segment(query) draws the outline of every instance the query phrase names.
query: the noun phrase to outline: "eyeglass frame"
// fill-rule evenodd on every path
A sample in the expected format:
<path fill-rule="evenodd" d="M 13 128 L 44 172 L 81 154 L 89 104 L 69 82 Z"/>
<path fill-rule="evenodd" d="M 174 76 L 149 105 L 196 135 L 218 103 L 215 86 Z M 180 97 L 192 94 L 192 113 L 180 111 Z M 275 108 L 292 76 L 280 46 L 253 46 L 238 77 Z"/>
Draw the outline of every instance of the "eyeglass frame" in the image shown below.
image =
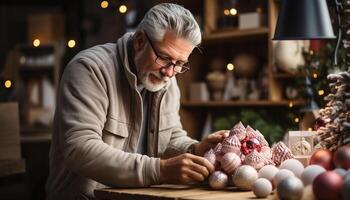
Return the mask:
<path fill-rule="evenodd" d="M 178 73 L 181 74 L 190 70 L 189 63 L 189 62 L 184 63 L 182 66 L 177 65 L 179 64 L 174 63 L 170 60 L 165 59 L 160 56 L 159 55 L 154 46 L 151 40 L 147 34 L 148 33 L 144 32 L 147 39 L 152 49 L 157 57 L 156 58 L 154 61 L 156 63 L 161 66 L 161 70 L 163 68 L 167 68 L 171 66 L 173 67 L 173 69 L 174 73 Z M 160 59 L 162 59 L 164 61 L 169 62 L 165 65 L 163 65 L 156 61 Z M 186 70 L 182 71 L 178 72 L 179 71 L 175 71 L 175 67 L 181 67 L 181 69 L 183 68 Z M 186 65 L 188 66 L 183 66 Z"/>

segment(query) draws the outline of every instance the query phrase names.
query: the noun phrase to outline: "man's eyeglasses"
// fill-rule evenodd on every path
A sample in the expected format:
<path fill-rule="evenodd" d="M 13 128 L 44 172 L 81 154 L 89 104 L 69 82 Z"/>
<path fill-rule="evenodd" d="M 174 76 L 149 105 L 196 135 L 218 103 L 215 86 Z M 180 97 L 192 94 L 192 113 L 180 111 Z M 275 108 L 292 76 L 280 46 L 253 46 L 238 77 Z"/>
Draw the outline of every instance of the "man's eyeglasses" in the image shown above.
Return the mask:
<path fill-rule="evenodd" d="M 174 63 L 170 60 L 167 58 L 160 56 L 159 55 L 155 49 L 152 42 L 146 33 L 145 32 L 146 37 L 152 48 L 154 52 L 157 57 L 156 56 L 155 62 L 161 66 L 163 68 L 167 68 L 173 66 L 173 68 L 174 72 L 179 73 L 183 73 L 189 70 L 190 69 L 189 64 L 189 62 L 184 63 L 180 61 L 178 61 L 175 63 Z"/>

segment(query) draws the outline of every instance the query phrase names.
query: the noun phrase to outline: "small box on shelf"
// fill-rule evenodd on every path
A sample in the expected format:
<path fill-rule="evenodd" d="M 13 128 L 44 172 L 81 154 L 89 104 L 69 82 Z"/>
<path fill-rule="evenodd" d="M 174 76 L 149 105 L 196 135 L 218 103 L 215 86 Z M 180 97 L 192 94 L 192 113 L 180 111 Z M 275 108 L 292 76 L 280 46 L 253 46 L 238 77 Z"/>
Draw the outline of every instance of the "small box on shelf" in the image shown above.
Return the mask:
<path fill-rule="evenodd" d="M 238 28 L 241 29 L 258 28 L 263 27 L 265 24 L 265 18 L 266 18 L 264 14 L 256 12 L 253 12 L 249 13 L 241 13 L 238 18 Z"/>

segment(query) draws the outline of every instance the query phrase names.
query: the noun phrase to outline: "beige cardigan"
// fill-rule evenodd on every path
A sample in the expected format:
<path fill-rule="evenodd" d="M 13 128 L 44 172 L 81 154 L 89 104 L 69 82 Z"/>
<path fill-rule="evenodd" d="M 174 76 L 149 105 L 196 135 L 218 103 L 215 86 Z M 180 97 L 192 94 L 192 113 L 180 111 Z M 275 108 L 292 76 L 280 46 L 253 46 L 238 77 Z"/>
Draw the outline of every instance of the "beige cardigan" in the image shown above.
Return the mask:
<path fill-rule="evenodd" d="M 142 120 L 142 99 L 136 85 L 137 81 L 135 74 L 130 71 L 128 56 L 128 41 L 131 41 L 132 33 L 127 33 L 114 44 L 107 44 L 96 46 L 81 52 L 72 59 L 64 71 L 59 87 L 57 105 L 55 115 L 53 136 L 50 154 L 50 172 L 47 184 L 47 193 L 48 199 L 83 199 L 93 197 L 93 189 L 109 186 L 116 187 L 141 187 L 159 183 L 160 169 L 160 157 L 184 153 L 190 145 L 196 142 L 188 137 L 186 132 L 182 128 L 179 115 L 179 106 L 180 94 L 175 77 L 170 82 L 163 90 L 149 95 L 149 114 L 147 155 L 141 155 L 136 153 Z"/>

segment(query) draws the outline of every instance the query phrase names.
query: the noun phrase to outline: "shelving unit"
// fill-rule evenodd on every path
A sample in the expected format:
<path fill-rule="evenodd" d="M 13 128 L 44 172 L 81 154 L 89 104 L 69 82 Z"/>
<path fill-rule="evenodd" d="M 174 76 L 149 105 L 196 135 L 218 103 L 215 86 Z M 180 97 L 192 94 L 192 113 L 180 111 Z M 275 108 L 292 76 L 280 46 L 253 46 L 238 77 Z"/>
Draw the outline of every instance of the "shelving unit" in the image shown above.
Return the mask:
<path fill-rule="evenodd" d="M 203 19 L 203 38 L 201 48 L 201 52 L 195 50 L 191 56 L 191 70 L 188 72 L 177 77 L 181 93 L 181 105 L 180 114 L 184 128 L 192 138 L 200 139 L 208 114 L 213 112 L 232 110 L 233 113 L 238 109 L 244 108 L 263 109 L 267 110 L 272 109 L 287 109 L 300 106 L 305 103 L 301 100 L 289 100 L 284 98 L 283 90 L 283 83 L 296 77 L 303 76 L 299 74 L 293 75 L 274 71 L 273 64 L 273 48 L 272 39 L 276 23 L 278 6 L 275 0 L 258 1 L 264 3 L 266 15 L 266 24 L 257 28 L 242 29 L 234 28 L 219 28 L 218 21 L 218 17 L 222 11 L 219 4 L 223 2 L 219 0 L 204 0 L 199 7 L 203 7 L 202 15 Z M 259 70 L 267 66 L 268 94 L 267 99 L 255 100 L 196 101 L 189 100 L 189 85 L 194 82 L 201 82 L 205 81 L 205 75 L 210 71 L 210 61 L 216 56 L 232 57 L 241 51 L 249 51 L 258 56 L 262 61 Z M 191 9 L 193 5 L 188 5 L 187 8 Z M 182 4 L 186 7 L 186 3 Z"/>

